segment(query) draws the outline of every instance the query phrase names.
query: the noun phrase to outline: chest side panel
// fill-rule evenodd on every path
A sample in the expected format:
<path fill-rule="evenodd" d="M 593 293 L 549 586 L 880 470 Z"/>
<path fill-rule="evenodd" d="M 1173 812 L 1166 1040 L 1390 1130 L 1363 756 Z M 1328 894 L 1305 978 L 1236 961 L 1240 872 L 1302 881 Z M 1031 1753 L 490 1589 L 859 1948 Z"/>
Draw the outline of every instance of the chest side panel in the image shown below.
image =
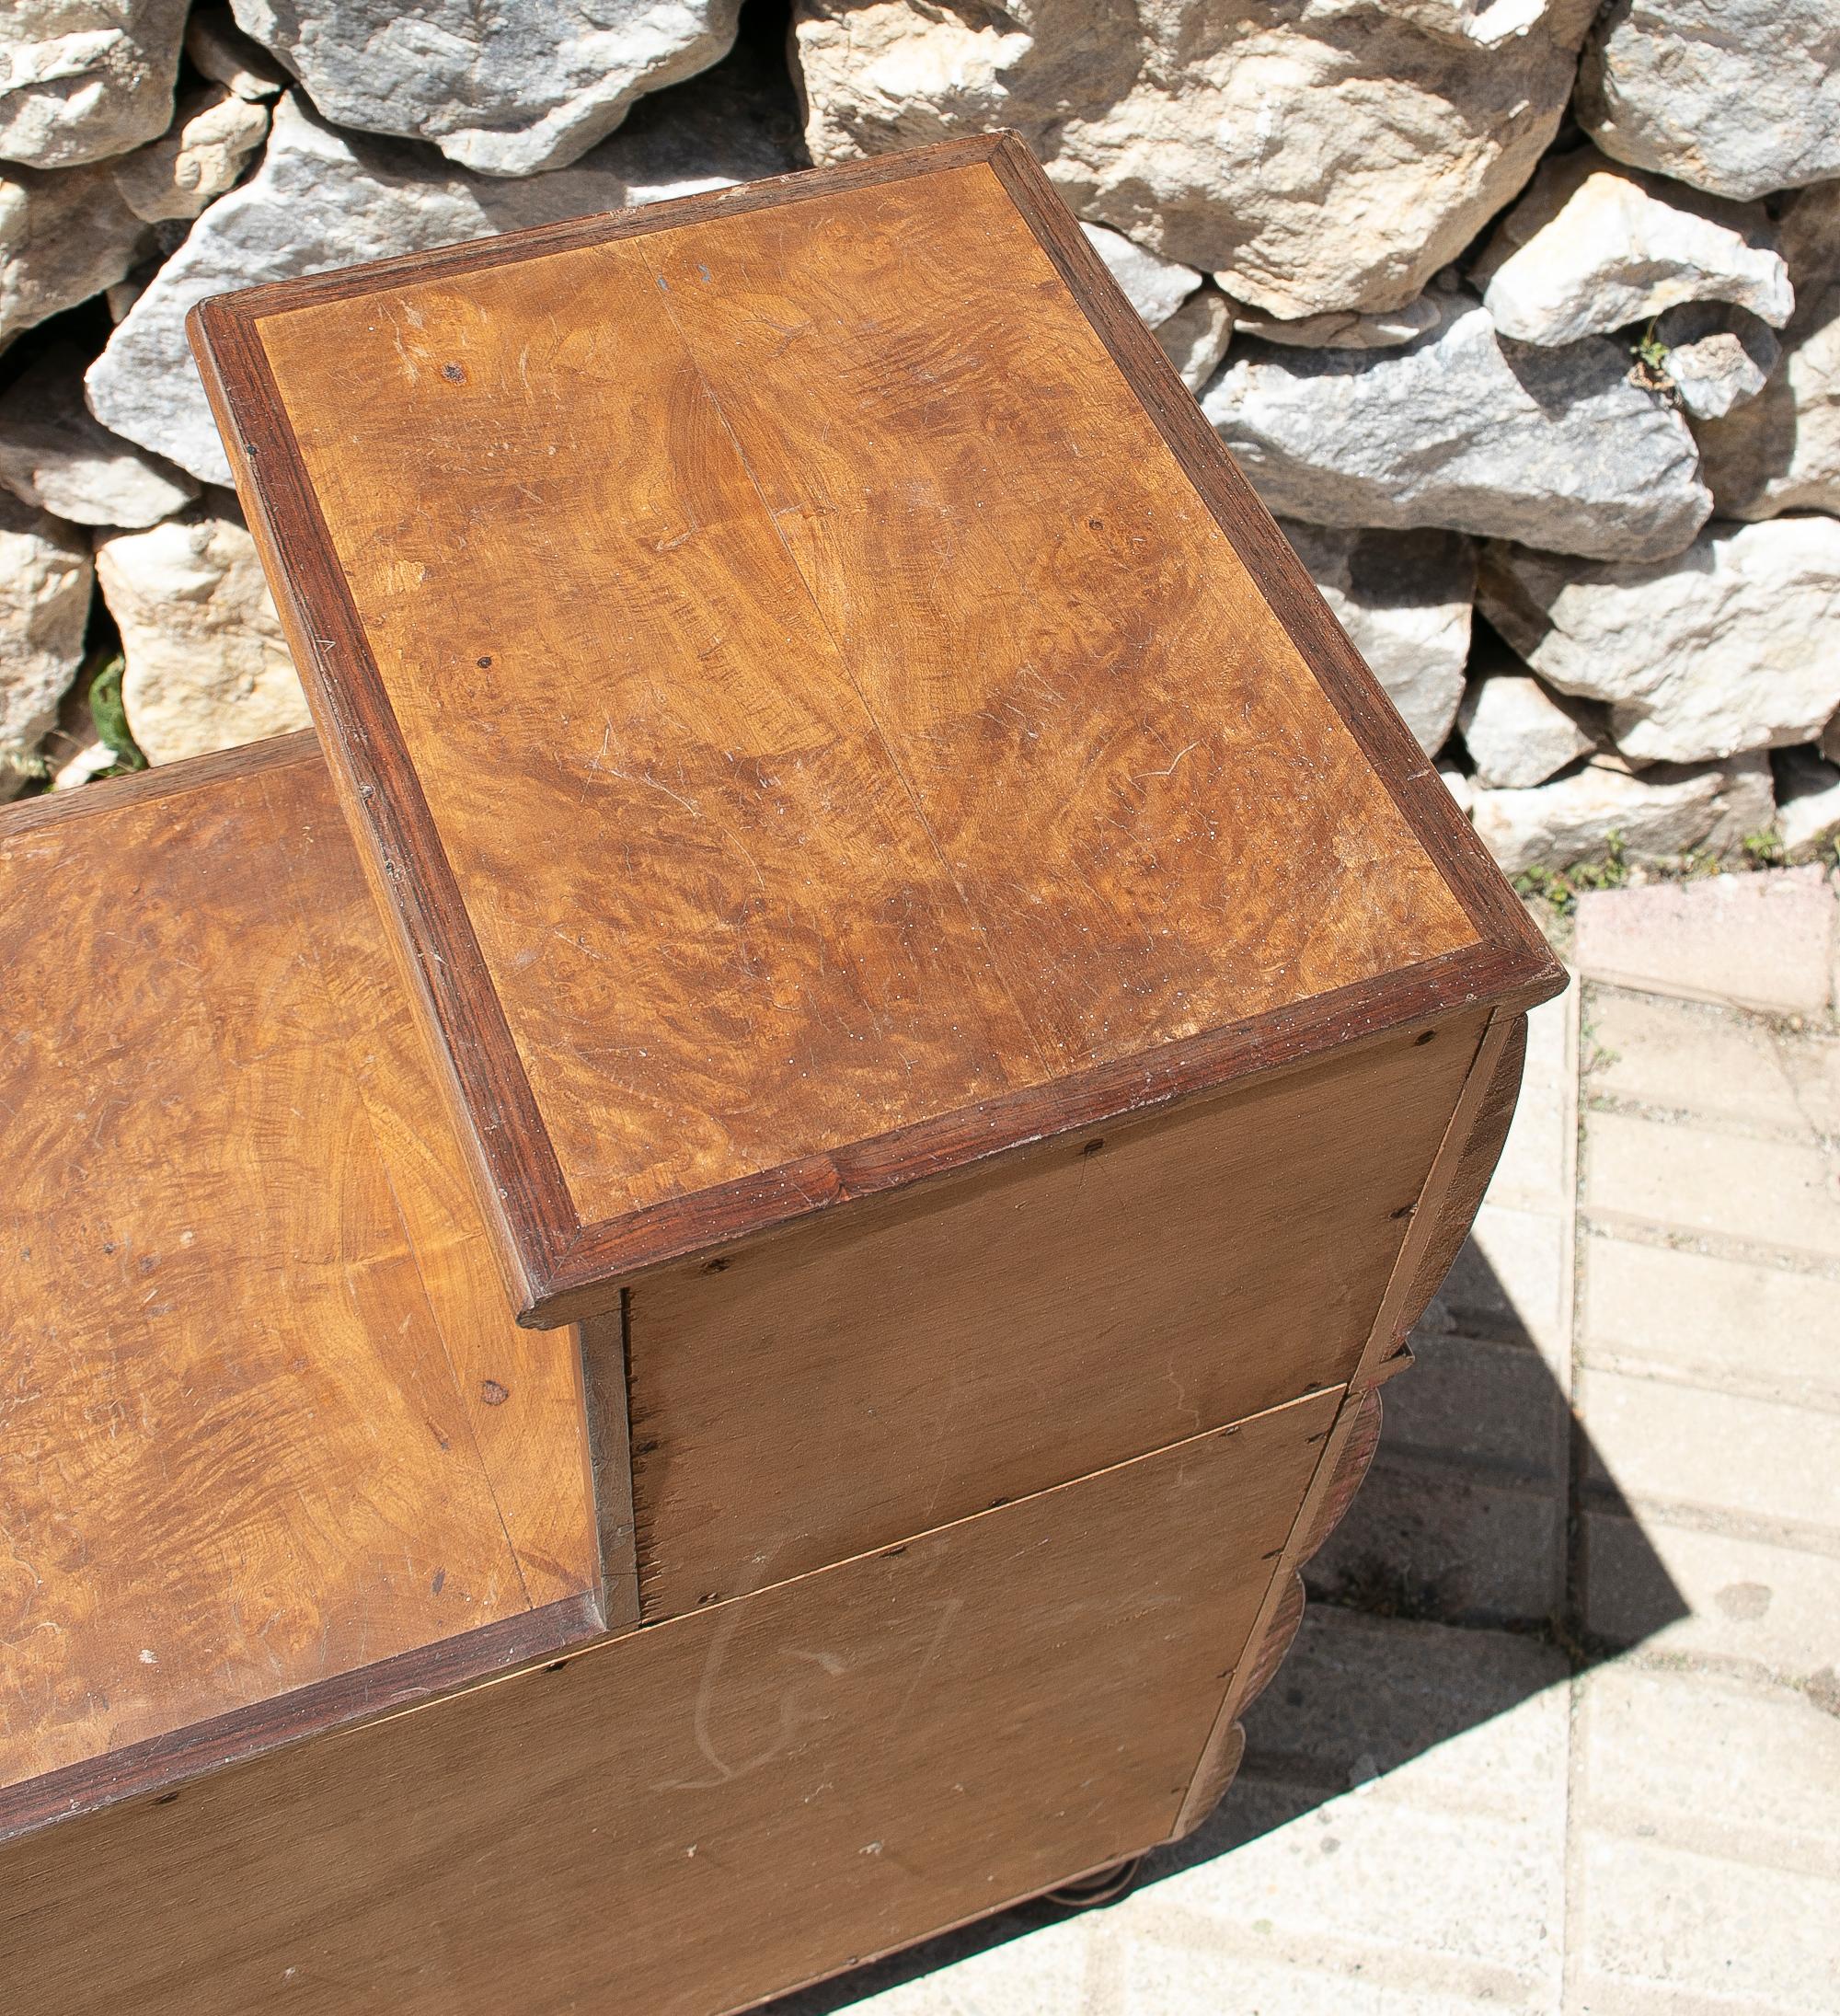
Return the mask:
<path fill-rule="evenodd" d="M 614 1641 L 562 1662 L 329 1741 L 301 1746 L 197 1783 L 168 1806 L 145 1803 L 58 1827 L 0 1852 L 0 1965 L 21 2007 L 52 2016 L 243 2016 L 281 1998 L 302 2015 L 497 2016 L 506 2009 L 691 2016 L 736 2008 L 1149 1846 L 1168 1834 L 1219 1700 L 1320 1449 L 1339 1396 L 1328 1394 L 834 1570 Z"/>
<path fill-rule="evenodd" d="M 1349 1377 L 1363 1347 L 1477 1045 L 1481 1022 L 1466 1020 L 1423 1040 L 1399 1037 L 1147 1126 L 1069 1136 L 1002 1170 L 640 1280 L 627 1293 L 630 1409 L 642 1614 L 659 1617 L 788 1577 L 1116 1462 Z"/>

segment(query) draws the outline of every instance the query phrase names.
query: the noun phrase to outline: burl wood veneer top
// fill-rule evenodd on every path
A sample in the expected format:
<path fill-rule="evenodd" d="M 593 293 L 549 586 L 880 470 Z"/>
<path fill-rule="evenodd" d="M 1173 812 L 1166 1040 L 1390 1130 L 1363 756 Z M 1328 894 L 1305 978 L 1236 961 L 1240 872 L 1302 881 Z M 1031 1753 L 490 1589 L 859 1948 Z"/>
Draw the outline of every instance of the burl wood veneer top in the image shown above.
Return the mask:
<path fill-rule="evenodd" d="M 7 973 L 8 1038 L 0 1047 L 0 1836 L 463 1674 L 536 1654 L 590 1627 L 597 1566 L 573 1341 L 514 1329 L 319 752 L 299 736 L 263 751 L 0 811 L 0 966 Z"/>
<path fill-rule="evenodd" d="M 1328 1000 L 1402 1016 L 1397 976 L 1422 975 L 1465 1004 L 1541 964 L 1413 745 L 1156 350 L 1017 143 L 964 144 L 228 297 L 203 308 L 194 336 L 353 817 L 403 936 L 518 1306 L 528 1320 L 557 1321 L 640 1265 L 1243 1068 L 1289 1010 Z M 1222 1031 L 1265 1031 L 1230 1069 Z"/>

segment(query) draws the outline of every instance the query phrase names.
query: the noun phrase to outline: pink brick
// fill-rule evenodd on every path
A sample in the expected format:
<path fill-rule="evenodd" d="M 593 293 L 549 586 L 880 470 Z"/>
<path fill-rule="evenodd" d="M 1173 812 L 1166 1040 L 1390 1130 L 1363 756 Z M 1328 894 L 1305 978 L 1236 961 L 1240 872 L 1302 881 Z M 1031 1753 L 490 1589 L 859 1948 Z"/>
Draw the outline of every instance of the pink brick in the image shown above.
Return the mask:
<path fill-rule="evenodd" d="M 1579 901 L 1575 953 L 1578 968 L 1586 977 L 1648 991 L 1784 1013 L 1822 1014 L 1828 1005 L 1834 964 L 1836 902 L 1834 887 L 1823 869 L 1811 867 L 1583 894 Z"/>

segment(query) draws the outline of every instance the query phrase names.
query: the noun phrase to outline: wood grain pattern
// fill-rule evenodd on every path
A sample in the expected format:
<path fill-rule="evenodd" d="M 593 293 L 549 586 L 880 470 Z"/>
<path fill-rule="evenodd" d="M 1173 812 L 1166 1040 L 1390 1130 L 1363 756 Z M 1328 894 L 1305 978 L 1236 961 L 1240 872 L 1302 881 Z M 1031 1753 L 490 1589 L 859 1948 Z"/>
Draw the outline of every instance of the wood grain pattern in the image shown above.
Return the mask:
<path fill-rule="evenodd" d="M 1337 1395 L 1329 1393 L 827 1572 L 611 1642 L 558 1663 L 325 1743 L 284 1751 L 187 1788 L 170 1803 L 142 1803 L 51 1829 L 0 1859 L 0 1976 L 32 2016 L 499 2016 L 503 2010 L 708 2016 L 840 1968 L 1150 1845 L 1168 1832 L 1227 1667 L 1235 1662 Z"/>
<path fill-rule="evenodd" d="M 1398 1319 L 1407 1333 L 1415 1327 L 1455 1261 L 1473 1223 L 1505 1145 L 1514 1113 L 1524 1068 L 1527 1042 L 1526 1018 L 1520 1015 L 1510 1020 L 1495 1067 L 1476 1112 L 1432 1236 L 1427 1239 Z"/>
<path fill-rule="evenodd" d="M 988 164 L 637 239 L 670 318 L 910 789 L 1052 1072 L 1058 1077 L 1457 949 L 1477 934 L 1113 363 L 1093 326 Z"/>
<path fill-rule="evenodd" d="M 655 1618 L 776 1581 L 1347 1380 L 1361 1356 L 1481 1032 L 1477 1017 L 1422 1040 L 1398 1037 L 1138 1126 L 1062 1137 L 1011 1166 L 912 1198 L 899 1197 L 636 1284 L 627 1293 L 627 1331 L 642 1612 Z"/>
<path fill-rule="evenodd" d="M 0 812 L 0 939 L 12 1013 L 0 1068 L 7 1153 L 0 1234 L 8 1266 L 0 1336 L 0 1825 L 132 1788 L 187 1762 L 399 1698 L 397 1661 L 449 1640 L 478 1640 L 489 1665 L 598 1622 L 598 1571 L 573 1339 L 529 1340 L 506 1320 L 464 1171 L 434 1110 L 428 1071 L 397 996 L 379 926 L 311 737 Z M 436 1664 L 448 1676 L 479 1670 L 465 1654 Z"/>
<path fill-rule="evenodd" d="M 1553 986 L 1556 971 L 1313 593 L 1291 556 L 1266 571 L 1269 523 L 1019 150 L 996 142 L 607 219 L 209 304 L 194 339 L 356 824 L 400 928 L 521 1315 L 540 1323 L 611 1306 L 619 1281 L 717 1241 L 1256 1069 L 1280 1052 Z"/>

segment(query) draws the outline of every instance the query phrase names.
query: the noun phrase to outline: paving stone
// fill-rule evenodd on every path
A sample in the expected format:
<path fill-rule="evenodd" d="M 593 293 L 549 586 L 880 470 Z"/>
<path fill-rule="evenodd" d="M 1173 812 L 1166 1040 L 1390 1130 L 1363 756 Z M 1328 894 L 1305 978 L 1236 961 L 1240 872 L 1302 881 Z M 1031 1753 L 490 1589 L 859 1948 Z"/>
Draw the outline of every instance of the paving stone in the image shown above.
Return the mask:
<path fill-rule="evenodd" d="M 1663 1108 L 1690 1110 L 1702 1115 L 1811 1136 L 1840 1117 L 1840 1045 L 1823 1043 L 1816 1067 L 1792 1078 L 1783 1045 L 1765 1026 L 1697 1004 L 1601 991 L 1594 993 L 1590 1014 L 1591 1055 L 1587 1079 L 1589 1092 Z"/>
<path fill-rule="evenodd" d="M 1053 1918 L 1038 1910 L 974 1925 L 836 1980 L 776 2000 L 765 2007 L 764 2016 L 823 2016 L 842 2008 L 885 2016 L 1069 2016 L 1069 2012 L 1092 2010 L 1092 1955 L 1102 1919 L 1097 1913 Z"/>
<path fill-rule="evenodd" d="M 1394 1454 L 1426 1453 L 1562 1485 L 1565 1478 L 1570 1414 L 1567 1398 L 1538 1354 L 1524 1345 L 1448 1335 L 1420 1336 L 1415 1342 L 1416 1363 L 1409 1375 L 1386 1388 L 1384 1449 Z"/>
<path fill-rule="evenodd" d="M 1828 1258 L 1840 1257 L 1840 1158 L 1813 1146 L 1751 1138 L 1694 1123 L 1660 1122 L 1622 1113 L 1595 1112 L 1587 1115 L 1583 1208 L 1610 1221 L 1619 1216 Z"/>
<path fill-rule="evenodd" d="M 1668 1374 L 1697 1384 L 1803 1402 L 1813 1395 L 1840 1409 L 1840 1284 L 1831 1279 L 1596 1235 L 1585 1242 L 1580 1298 L 1580 1354 L 1589 1364 Z"/>
<path fill-rule="evenodd" d="M 1271 1981 L 1290 1980 L 1292 1956 L 1391 1998 L 1369 2006 L 1394 2010 L 1489 2000 L 1496 2008 L 1556 2009 L 1563 1911 L 1563 1847 L 1568 1708 L 1564 1661 L 1547 1646 L 1510 1635 L 1317 1610 L 1310 1611 L 1291 1658 L 1248 1720 L 1248 1761 L 1229 1802 L 1187 1849 L 1193 1861 L 1106 1914 L 1111 1928 L 1193 1952 L 1204 1946 L 1228 1971 L 1271 1967 Z M 1137 1972 L 1133 2011 L 1155 2009 L 1156 1967 L 1180 1982 L 1162 1954 Z M 1264 2001 L 1166 2000 L 1163 2009 L 1264 2010 Z"/>
<path fill-rule="evenodd" d="M 1563 1486 L 1494 1474 L 1484 1467 L 1416 1460 L 1408 1454 L 1378 1457 L 1354 1506 L 1305 1572 L 1311 1595 L 1454 1625 L 1542 1625 L 1559 1609 L 1565 1581 L 1567 1503 Z"/>
<path fill-rule="evenodd" d="M 1116 2001 L 1066 2006 L 1063 2016 L 1202 2016 L 1202 2012 L 1234 2012 L 1234 2016 L 1320 2016 L 1329 2009 L 1343 2016 L 1505 2016 L 1508 2011 L 1540 2016 L 1558 2010 L 1558 1984 L 1549 1969 L 1529 1976 L 1430 1954 L 1409 1960 L 1389 1953 L 1377 1964 L 1370 1950 L 1325 1931 L 1313 1939 L 1265 1937 L 1263 1953 L 1221 1952 L 1215 1942 L 1180 1943 L 1166 1936 L 1132 1941 L 1121 1949 L 1124 1979 Z"/>
<path fill-rule="evenodd" d="M 1840 1616 L 1840 1559 L 1673 1524 L 1648 1511 L 1639 1518 L 1593 1510 L 1584 1517 L 1584 1623 L 1587 1632 L 1603 1641 L 1745 1668 L 1800 1683 L 1840 1662 L 1834 1619 Z"/>
<path fill-rule="evenodd" d="M 1588 1480 L 1594 1490 L 1615 1489 L 1636 1508 L 1687 1504 L 1735 1520 L 1813 1527 L 1840 1538 L 1840 1416 L 1650 1378 L 1637 1378 L 1585 1366 L 1578 1377 L 1579 1403 L 1593 1453 Z"/>
<path fill-rule="evenodd" d="M 1778 1043 L 1787 1071 L 1805 1117 L 1817 1132 L 1829 1136 L 1840 1136 L 1840 1040 L 1803 1032 Z"/>
<path fill-rule="evenodd" d="M 1672 2007 L 1811 2011 L 1834 2008 L 1834 1930 L 1840 1917 L 1840 1722 L 1798 1694 L 1749 1688 L 1696 1673 L 1647 1671 L 1623 1662 L 1595 1669 L 1580 1681 L 1573 1798 L 1575 2000 L 1580 2009 L 1649 2008 L 1648 1996 L 1678 1996 Z"/>
<path fill-rule="evenodd" d="M 1834 1924 L 1840 1921 L 1840 1884 L 1643 1842 L 1587 1836 L 1572 1858 L 1571 1881 L 1580 1896 L 1573 1925 L 1577 1949 L 1566 2005 L 1581 2016 L 1785 2016 L 1785 2012 L 1833 2011 Z"/>
<path fill-rule="evenodd" d="M 1437 1802 L 1473 1817 L 1509 1820 L 1524 1815 L 1558 1791 L 1549 1783 L 1553 1748 L 1563 1748 L 1564 1700 L 1551 1700 L 1511 1739 L 1501 1725 L 1520 1706 L 1567 1678 L 1567 1661 L 1547 1643 L 1507 1632 L 1455 1630 L 1435 1623 L 1376 1618 L 1319 1605 L 1309 1609 L 1282 1673 L 1248 1715 L 1248 1780 L 1305 1783 L 1337 1793 L 1358 1788 L 1377 1800 L 1416 1804 Z M 1228 1803 L 1190 1844 L 1200 1854 L 1214 1852 L 1227 1837 L 1248 1838 Z"/>
<path fill-rule="evenodd" d="M 1527 1056 L 1513 1122 L 1488 1193 L 1495 1203 L 1522 1208 L 1559 1209 L 1567 1200 L 1576 1105 L 1575 988 L 1535 1008 L 1528 1017 Z"/>
<path fill-rule="evenodd" d="M 1570 1339 L 1566 1332 L 1566 1277 L 1569 1261 L 1565 1226 L 1556 1213 L 1528 1211 L 1485 1202 L 1465 1245 L 1427 1314 L 1426 1331 L 1456 1331 L 1472 1336 L 1533 1342 L 1561 1379 L 1569 1378 Z"/>
<path fill-rule="evenodd" d="M 1582 895 L 1578 903 L 1575 959 L 1583 976 L 1644 990 L 1788 1013 L 1820 1014 L 1829 1002 L 1835 952 L 1835 895 L 1822 869 L 1811 867 L 1761 874 L 1727 875 L 1688 883 L 1665 883 Z"/>
<path fill-rule="evenodd" d="M 1627 1660 L 1593 1669 L 1581 1679 L 1573 1741 L 1579 1745 L 1573 1797 L 1589 1827 L 1798 1872 L 1840 1878 L 1840 1720 L 1790 1689 L 1755 1687 L 1696 1672 L 1657 1670 Z"/>

